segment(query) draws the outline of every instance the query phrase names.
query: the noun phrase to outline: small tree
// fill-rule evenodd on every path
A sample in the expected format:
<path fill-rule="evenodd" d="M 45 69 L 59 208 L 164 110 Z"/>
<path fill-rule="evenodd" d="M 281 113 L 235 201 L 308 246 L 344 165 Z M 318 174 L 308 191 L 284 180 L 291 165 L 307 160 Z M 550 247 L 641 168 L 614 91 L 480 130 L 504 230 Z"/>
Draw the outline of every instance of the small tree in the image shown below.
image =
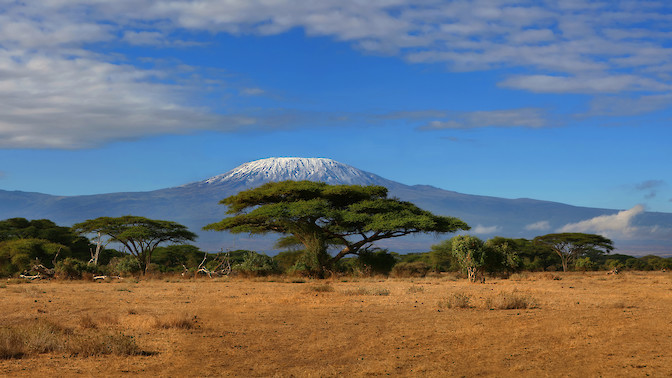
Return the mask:
<path fill-rule="evenodd" d="M 519 265 L 519 261 L 515 247 L 512 243 L 512 240 L 500 237 L 496 237 L 485 242 L 475 236 L 465 235 L 460 235 L 451 239 L 449 243 L 443 243 L 438 246 L 443 247 L 448 244 L 452 246 L 451 252 L 461 269 L 467 272 L 469 281 L 474 282 L 486 272 L 490 272 L 509 271 L 514 269 Z"/>
<path fill-rule="evenodd" d="M 586 256 L 601 256 L 606 253 L 610 253 L 614 249 L 613 242 L 609 239 L 600 235 L 579 233 L 556 233 L 537 237 L 533 240 L 536 244 L 549 247 L 559 256 L 562 262 L 563 271 L 567 271 L 570 264 L 576 261 L 578 258 Z"/>
<path fill-rule="evenodd" d="M 174 222 L 161 220 L 154 220 L 142 217 L 129 215 L 115 218 L 109 217 L 102 217 L 75 224 L 72 229 L 81 234 L 99 233 L 108 237 L 111 241 L 121 243 L 131 255 L 136 258 L 142 272 L 146 273 L 148 267 L 151 262 L 151 257 L 153 252 L 159 244 L 167 242 L 180 243 L 187 241 L 193 241 L 197 235 L 191 232 L 184 226 Z"/>
<path fill-rule="evenodd" d="M 469 281 L 473 283 L 477 281 L 477 277 L 481 275 L 486 264 L 486 250 L 484 247 L 484 242 L 477 237 L 469 235 L 458 235 L 451 240 L 452 252 L 461 268 L 467 272 Z"/>

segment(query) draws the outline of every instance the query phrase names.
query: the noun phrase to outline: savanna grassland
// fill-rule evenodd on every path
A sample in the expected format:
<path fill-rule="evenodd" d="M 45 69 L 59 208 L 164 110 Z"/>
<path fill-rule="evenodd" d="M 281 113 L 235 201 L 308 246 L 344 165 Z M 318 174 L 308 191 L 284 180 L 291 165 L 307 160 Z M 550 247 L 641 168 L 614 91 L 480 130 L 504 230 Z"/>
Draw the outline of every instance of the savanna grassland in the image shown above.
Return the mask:
<path fill-rule="evenodd" d="M 507 279 L 492 279 L 483 284 L 472 284 L 451 275 L 411 279 L 343 278 L 317 281 L 286 278 L 244 279 L 240 278 L 196 279 L 173 278 L 106 282 L 66 281 L 23 282 L 12 280 L 0 283 L 0 353 L 5 350 L 0 366 L 0 376 L 56 375 L 249 376 L 357 376 L 378 375 L 411 376 L 672 376 L 672 274 L 661 272 L 627 272 L 616 275 L 597 273 L 522 273 Z"/>

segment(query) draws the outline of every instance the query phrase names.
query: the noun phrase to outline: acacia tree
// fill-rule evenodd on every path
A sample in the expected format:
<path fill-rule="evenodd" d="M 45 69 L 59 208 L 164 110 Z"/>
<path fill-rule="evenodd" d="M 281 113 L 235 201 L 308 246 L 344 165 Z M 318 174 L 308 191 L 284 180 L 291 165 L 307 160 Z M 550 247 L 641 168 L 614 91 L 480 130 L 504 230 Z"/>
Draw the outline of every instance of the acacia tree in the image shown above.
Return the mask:
<path fill-rule="evenodd" d="M 123 245 L 129 253 L 136 258 L 144 275 L 151 261 L 152 253 L 159 244 L 167 242 L 180 243 L 187 241 L 193 241 L 197 235 L 191 232 L 184 226 L 174 222 L 162 220 L 154 220 L 142 217 L 129 215 L 120 217 L 101 217 L 76 224 L 72 227 L 75 232 L 82 234 L 98 233 L 108 237 L 108 241 L 117 242 Z"/>
<path fill-rule="evenodd" d="M 224 199 L 220 203 L 228 206 L 227 214 L 233 215 L 203 228 L 207 230 L 227 231 L 235 233 L 265 234 L 271 232 L 279 233 L 296 238 L 305 248 L 307 265 L 317 273 L 321 274 L 339 260 L 349 254 L 357 255 L 371 247 L 376 241 L 419 233 L 444 233 L 470 229 L 466 223 L 457 218 L 435 215 L 419 208 L 414 204 L 387 197 L 387 188 L 380 186 L 336 185 L 306 181 L 285 181 L 265 184 L 257 188 L 244 191 Z M 340 249 L 333 257 L 328 254 L 329 245 L 337 245 Z"/>
<path fill-rule="evenodd" d="M 609 253 L 614 249 L 612 241 L 604 236 L 594 234 L 574 233 L 556 233 L 536 237 L 533 241 L 537 244 L 547 246 L 557 253 L 561 260 L 564 272 L 566 272 L 570 263 L 575 262 L 578 258 L 589 255 L 597 256 Z"/>

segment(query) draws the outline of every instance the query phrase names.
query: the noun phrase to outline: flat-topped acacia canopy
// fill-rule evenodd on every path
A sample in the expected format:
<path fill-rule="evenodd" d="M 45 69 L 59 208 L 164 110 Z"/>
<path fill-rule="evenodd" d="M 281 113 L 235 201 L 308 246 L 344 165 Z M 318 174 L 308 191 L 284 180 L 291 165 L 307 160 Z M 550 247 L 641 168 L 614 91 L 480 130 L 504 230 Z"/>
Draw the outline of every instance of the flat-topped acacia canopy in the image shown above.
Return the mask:
<path fill-rule="evenodd" d="M 328 267 L 348 254 L 357 254 L 379 240 L 403 236 L 416 233 L 446 233 L 470 229 L 468 225 L 458 218 L 435 215 L 411 203 L 387 197 L 387 188 L 381 186 L 329 185 L 321 182 L 301 181 L 283 181 L 265 184 L 223 199 L 220 203 L 228 206 L 227 213 L 233 215 L 219 222 L 208 225 L 203 229 L 241 233 L 262 234 L 274 232 L 293 236 L 303 244 L 307 252 L 321 256 L 322 268 Z M 340 244 L 343 248 L 333 257 L 326 255 L 327 244 Z"/>

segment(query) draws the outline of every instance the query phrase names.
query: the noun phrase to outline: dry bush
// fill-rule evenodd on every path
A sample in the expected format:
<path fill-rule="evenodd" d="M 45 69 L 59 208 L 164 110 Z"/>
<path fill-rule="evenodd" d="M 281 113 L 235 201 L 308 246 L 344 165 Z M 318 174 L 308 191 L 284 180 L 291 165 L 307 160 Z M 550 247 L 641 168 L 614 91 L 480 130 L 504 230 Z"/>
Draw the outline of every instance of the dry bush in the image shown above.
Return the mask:
<path fill-rule="evenodd" d="M 552 272 L 540 272 L 536 273 L 532 272 L 522 272 L 518 273 L 514 273 L 509 276 L 509 280 L 516 281 L 527 281 L 548 280 L 562 280 L 562 276 L 560 274 Z"/>
<path fill-rule="evenodd" d="M 383 296 L 387 296 L 391 295 L 389 289 L 383 288 L 378 288 L 372 289 L 361 287 L 359 287 L 355 289 L 350 289 L 343 292 L 344 294 L 349 295 L 366 295 Z"/>
<path fill-rule="evenodd" d="M 119 321 L 117 317 L 113 315 L 106 313 L 92 315 L 87 313 L 79 317 L 79 323 L 80 327 L 87 329 L 95 329 L 99 326 L 111 325 L 115 325 L 119 323 Z"/>
<path fill-rule="evenodd" d="M 121 355 L 135 355 L 143 353 L 137 345 L 132 337 L 121 334 L 115 335 L 102 335 L 98 334 L 90 336 L 74 334 L 72 330 L 52 322 L 41 320 L 35 320 L 22 324 L 0 329 L 0 359 L 20 358 L 31 355 L 55 352 L 63 353 L 68 355 L 93 356 L 110 354 Z"/>
<path fill-rule="evenodd" d="M 74 336 L 67 339 L 66 349 L 72 355 L 86 357 L 112 354 L 113 355 L 135 355 L 144 354 L 137 345 L 133 337 L 119 333 L 111 335 L 95 335 L 91 336 L 79 335 Z"/>
<path fill-rule="evenodd" d="M 425 277 L 431 268 L 425 263 L 421 261 L 417 261 L 413 262 L 402 262 L 395 264 L 390 273 L 390 276 L 400 278 Z"/>
<path fill-rule="evenodd" d="M 424 292 L 424 287 L 420 286 L 410 286 L 407 291 L 409 294 L 420 293 Z"/>
<path fill-rule="evenodd" d="M 541 276 L 542 279 L 551 280 L 562 280 L 562 278 L 559 274 L 550 272 L 544 272 Z"/>
<path fill-rule="evenodd" d="M 500 292 L 497 296 L 493 297 L 487 298 L 485 302 L 485 307 L 491 309 L 498 309 L 502 310 L 511 309 L 523 309 L 536 308 L 537 306 L 535 301 L 530 296 L 514 291 L 510 292 Z"/>
<path fill-rule="evenodd" d="M 10 328 L 2 328 L 0 331 L 0 359 L 5 359 L 20 358 L 27 354 L 27 349 L 23 340 L 23 338 L 16 329 Z"/>
<path fill-rule="evenodd" d="M 186 314 L 180 315 L 166 315 L 161 318 L 157 317 L 154 318 L 154 328 L 171 329 L 191 329 L 196 328 L 197 318 L 196 316 L 190 316 Z"/>
<path fill-rule="evenodd" d="M 451 308 L 470 308 L 472 307 L 470 303 L 471 299 L 470 295 L 463 293 L 454 293 L 439 305 L 442 307 Z"/>
<path fill-rule="evenodd" d="M 82 316 L 81 316 L 79 320 L 79 324 L 82 328 L 91 329 L 95 329 L 99 326 L 97 324 L 90 315 L 91 314 L 86 314 Z"/>
<path fill-rule="evenodd" d="M 514 273 L 509 276 L 509 280 L 516 281 L 529 281 L 530 279 L 530 274 L 527 272 L 522 272 L 520 273 Z"/>
<path fill-rule="evenodd" d="M 310 286 L 310 291 L 317 292 L 334 292 L 335 290 L 333 286 L 325 283 L 325 284 L 316 285 L 311 287 Z"/>

